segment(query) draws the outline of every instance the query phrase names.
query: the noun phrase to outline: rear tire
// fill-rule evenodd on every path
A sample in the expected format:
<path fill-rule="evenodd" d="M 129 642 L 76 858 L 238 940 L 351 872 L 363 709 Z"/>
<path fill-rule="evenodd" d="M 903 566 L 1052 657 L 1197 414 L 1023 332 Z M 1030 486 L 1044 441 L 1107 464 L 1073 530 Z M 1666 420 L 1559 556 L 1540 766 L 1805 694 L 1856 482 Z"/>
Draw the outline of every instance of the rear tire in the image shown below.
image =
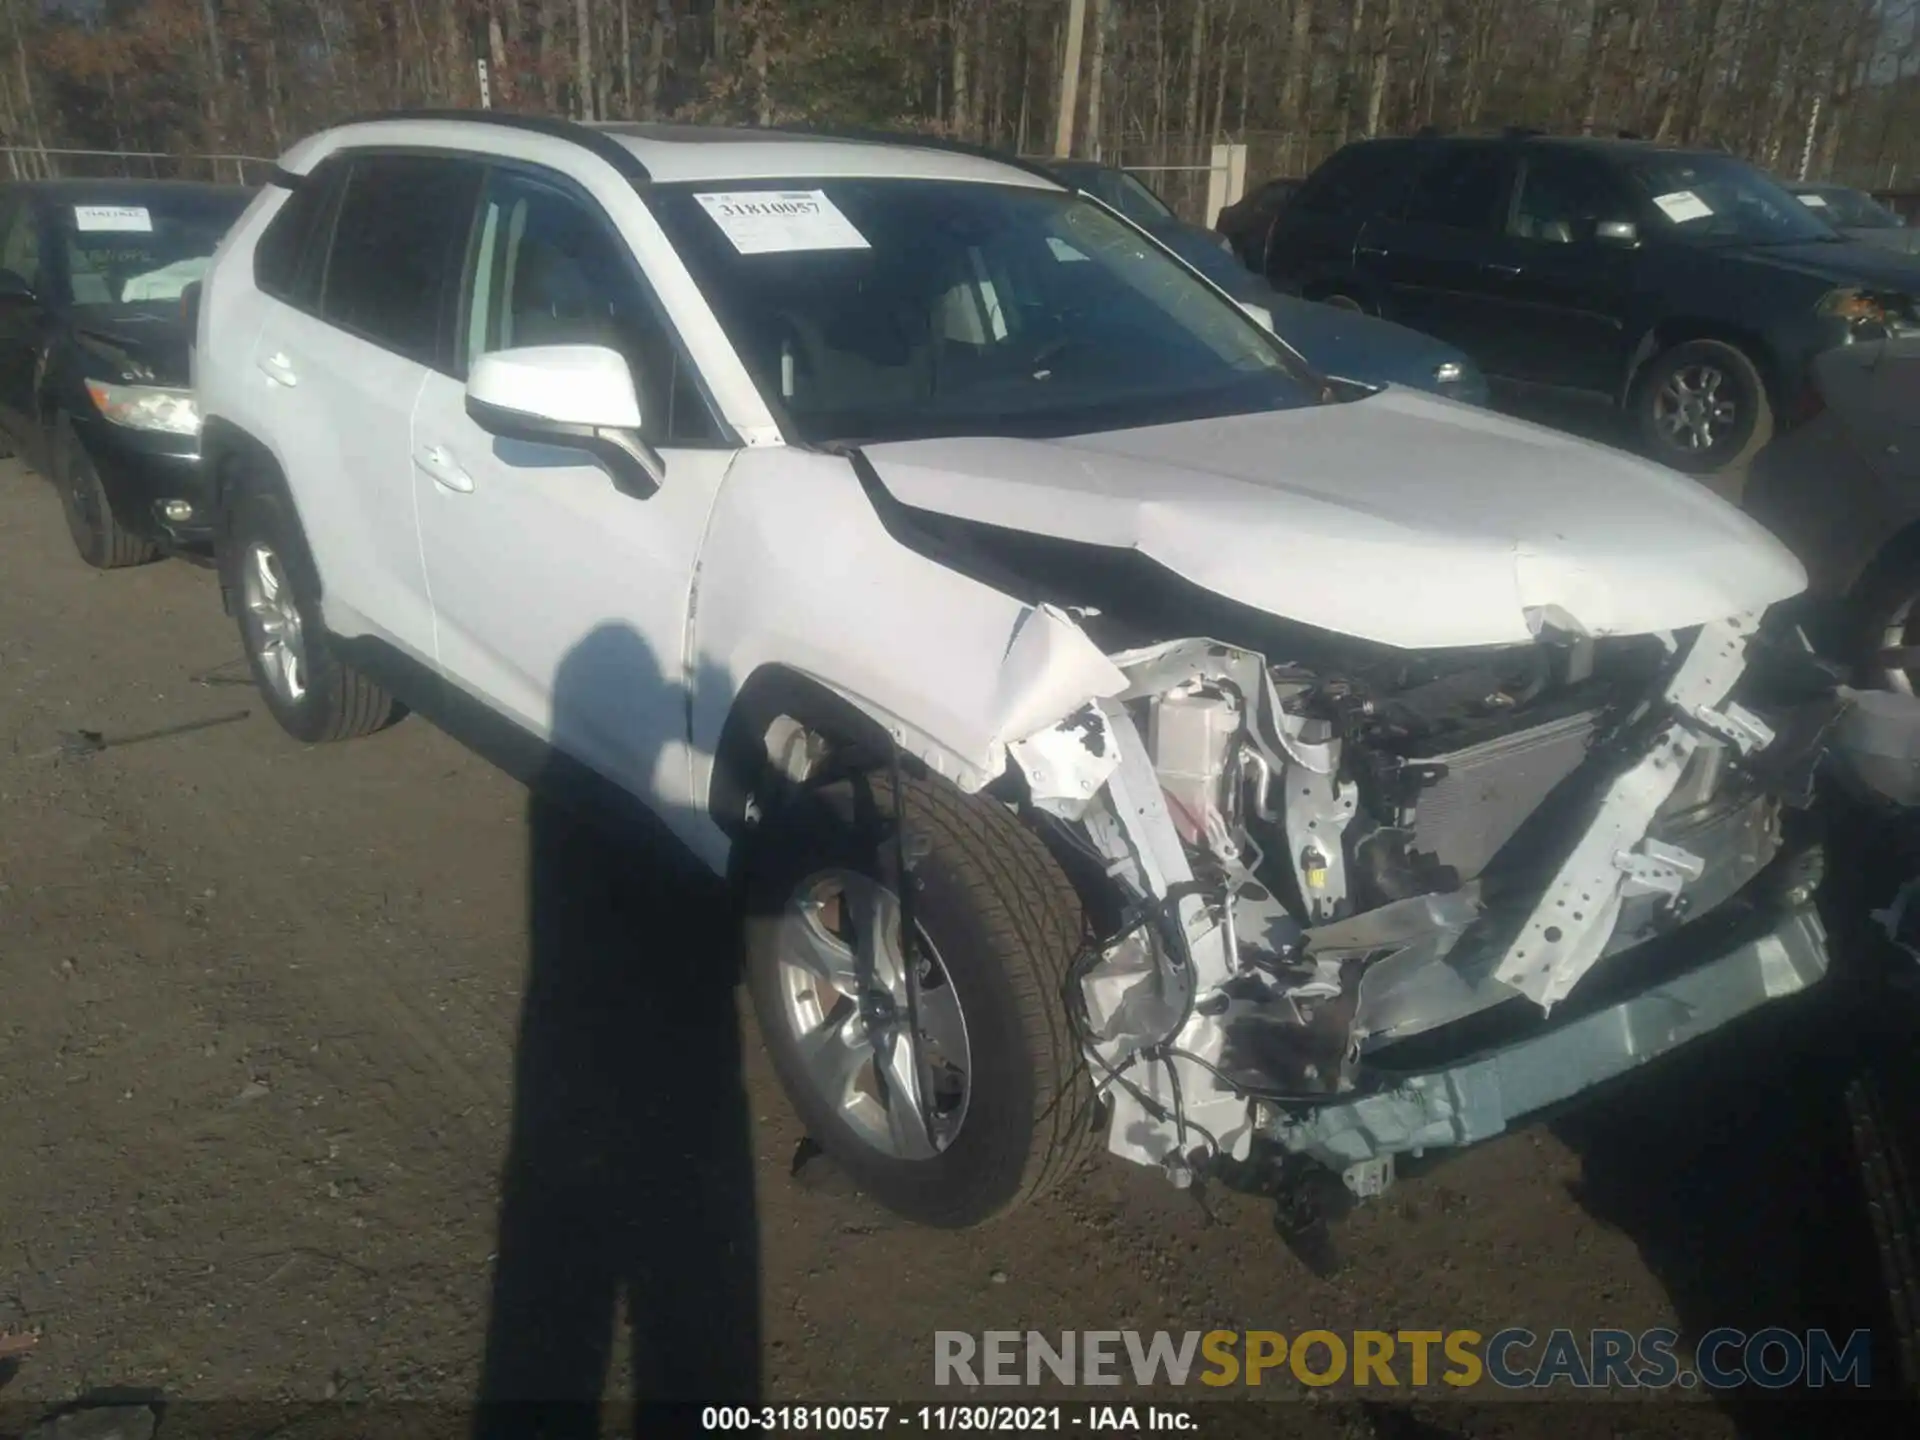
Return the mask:
<path fill-rule="evenodd" d="M 929 1097 L 908 1147 L 889 1142 L 892 1114 L 882 1061 L 906 1029 L 903 1010 L 880 996 L 878 1022 L 860 997 L 857 892 L 878 893 L 893 906 L 871 930 L 899 941 L 893 781 L 883 772 L 827 785 L 776 813 L 748 859 L 747 971 L 760 1028 L 782 1083 L 811 1137 L 871 1196 L 910 1221 L 954 1229 L 984 1222 L 1044 1193 L 1080 1165 L 1096 1143 L 1095 1100 L 1063 1001 L 1064 981 L 1086 933 L 1080 900 L 1046 846 L 1004 808 L 933 778 L 904 779 L 911 873 L 922 1042 L 911 1051 Z M 844 953 L 853 973 L 837 984 L 800 956 L 819 957 L 819 934 Z M 942 1040 L 955 1026 L 932 1018 L 936 1001 L 959 1011 L 958 1046 Z M 837 1066 L 820 1060 L 827 1044 L 841 1045 Z M 962 1052 L 957 1082 L 949 1049 Z M 876 1091 L 887 1118 L 873 1119 Z"/>
<path fill-rule="evenodd" d="M 1645 454 L 1689 475 L 1717 474 L 1745 464 L 1767 444 L 1774 432 L 1774 415 L 1758 366 L 1743 351 L 1726 342 L 1705 339 L 1682 342 L 1652 359 L 1635 380 L 1628 408 Z"/>
<path fill-rule="evenodd" d="M 160 553 L 158 545 L 121 527 L 115 516 L 94 462 L 64 419 L 56 432 L 55 455 L 56 482 L 69 532 L 77 554 L 88 566 L 103 570 L 129 567 L 154 561 Z"/>
<path fill-rule="evenodd" d="M 339 741 L 375 733 L 399 717 L 400 708 L 385 691 L 336 656 L 320 615 L 316 597 L 305 578 L 311 571 L 303 535 L 286 505 L 274 495 L 247 490 L 236 499 L 221 556 L 224 582 L 237 598 L 236 613 L 243 648 L 255 683 L 274 718 L 291 737 L 307 743 Z"/>

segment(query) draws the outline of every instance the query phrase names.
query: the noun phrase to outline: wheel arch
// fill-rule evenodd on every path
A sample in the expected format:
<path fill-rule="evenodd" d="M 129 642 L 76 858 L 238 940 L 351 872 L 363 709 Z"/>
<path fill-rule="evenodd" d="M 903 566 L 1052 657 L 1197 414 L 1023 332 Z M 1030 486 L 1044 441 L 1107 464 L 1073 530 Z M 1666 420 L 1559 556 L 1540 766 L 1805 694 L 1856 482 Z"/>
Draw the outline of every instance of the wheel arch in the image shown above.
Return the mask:
<path fill-rule="evenodd" d="M 1759 372 L 1769 404 L 1777 415 L 1784 405 L 1781 377 L 1769 346 L 1758 332 L 1734 322 L 1697 316 L 1681 316 L 1664 319 L 1647 328 L 1632 351 L 1616 402 L 1624 409 L 1632 404 L 1639 382 L 1654 359 L 1681 344 L 1699 340 L 1717 341 L 1739 350 Z"/>
<path fill-rule="evenodd" d="M 233 605 L 230 560 L 230 534 L 233 509 L 240 496 L 250 491 L 269 495 L 289 511 L 302 543 L 288 561 L 300 567 L 300 578 L 317 600 L 324 594 L 320 573 L 306 542 L 304 522 L 283 465 L 270 447 L 248 431 L 220 417 L 209 417 L 202 426 L 202 462 L 212 479 L 215 548 L 224 608 L 231 615 Z"/>
<path fill-rule="evenodd" d="M 1835 593 L 1856 601 L 1866 595 L 1889 576 L 1920 569 L 1920 517 L 1910 521 L 1884 544 L 1854 567 L 1850 573 L 1836 578 Z"/>
<path fill-rule="evenodd" d="M 735 694 L 718 734 L 707 798 L 708 814 L 731 841 L 739 841 L 753 825 L 754 811 L 779 802 L 785 793 L 829 774 L 890 763 L 896 748 L 915 771 L 954 774 L 971 768 L 943 748 L 903 736 L 896 721 L 812 675 L 780 663 L 765 663 L 753 672 Z"/>

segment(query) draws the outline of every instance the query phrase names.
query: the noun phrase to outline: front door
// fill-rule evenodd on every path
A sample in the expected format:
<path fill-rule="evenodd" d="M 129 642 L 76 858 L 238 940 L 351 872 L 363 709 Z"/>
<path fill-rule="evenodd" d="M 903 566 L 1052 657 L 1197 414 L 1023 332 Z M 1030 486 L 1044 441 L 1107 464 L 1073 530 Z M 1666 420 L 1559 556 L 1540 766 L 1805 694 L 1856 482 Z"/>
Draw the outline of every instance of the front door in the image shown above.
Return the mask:
<path fill-rule="evenodd" d="M 1631 203 L 1617 193 L 1606 170 L 1589 156 L 1541 148 L 1527 155 L 1515 199 L 1501 235 L 1487 253 L 1495 318 L 1481 362 L 1490 372 L 1544 384 L 1612 394 L 1627 363 L 1636 251 L 1596 239 L 1599 223 L 1633 215 Z"/>
<path fill-rule="evenodd" d="M 503 165 L 489 172 L 467 269 L 457 340 L 461 376 L 478 355 L 501 349 L 562 344 L 608 345 L 627 358 L 640 394 L 645 433 L 667 462 L 664 483 L 646 500 L 623 496 L 584 451 L 496 438 L 467 417 L 461 378 L 429 374 L 414 415 L 412 456 L 427 576 L 435 611 L 440 669 L 448 679 L 660 809 L 670 824 L 691 795 L 686 650 L 689 598 L 708 513 L 733 456 L 629 248 L 596 202 L 558 174 Z"/>

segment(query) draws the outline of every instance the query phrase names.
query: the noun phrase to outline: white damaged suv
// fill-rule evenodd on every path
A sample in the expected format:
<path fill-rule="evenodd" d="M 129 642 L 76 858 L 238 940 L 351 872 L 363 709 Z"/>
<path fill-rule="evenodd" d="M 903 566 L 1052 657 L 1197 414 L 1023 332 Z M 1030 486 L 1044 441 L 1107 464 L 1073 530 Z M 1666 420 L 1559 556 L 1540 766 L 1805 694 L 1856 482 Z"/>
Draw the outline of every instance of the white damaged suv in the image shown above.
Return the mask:
<path fill-rule="evenodd" d="M 1817 855 L 1783 841 L 1782 813 L 1821 731 L 1772 673 L 1792 666 L 1761 617 L 1804 585 L 1801 567 L 1760 528 L 1685 478 L 1609 450 L 1410 390 L 1364 391 L 1320 379 L 1252 317 L 1119 216 L 1008 160 L 934 143 L 644 125 L 595 126 L 478 113 L 400 116 L 346 124 L 297 145 L 219 251 L 200 296 L 195 382 L 219 498 L 223 586 L 267 705 L 303 741 L 367 734 L 427 694 L 468 699 L 645 804 L 745 896 L 747 971 L 768 1049 L 810 1133 L 885 1204 L 930 1224 L 972 1224 L 1041 1191 L 1094 1144 L 1166 1172 L 1308 1166 L 1366 1194 L 1390 1181 L 1395 1155 L 1476 1140 L 1819 979 L 1828 960 L 1808 899 Z"/>

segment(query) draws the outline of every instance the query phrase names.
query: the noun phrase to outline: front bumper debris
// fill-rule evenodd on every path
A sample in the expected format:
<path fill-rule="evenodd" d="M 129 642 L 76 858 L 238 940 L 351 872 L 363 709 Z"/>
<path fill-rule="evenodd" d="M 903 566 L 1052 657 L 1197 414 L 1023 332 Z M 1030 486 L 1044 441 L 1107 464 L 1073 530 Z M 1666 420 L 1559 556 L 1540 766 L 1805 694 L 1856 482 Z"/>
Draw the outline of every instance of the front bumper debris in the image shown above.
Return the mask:
<path fill-rule="evenodd" d="M 1740 943 L 1682 974 L 1661 979 L 1605 1008 L 1445 1067 L 1401 1076 L 1377 1092 L 1295 1113 L 1263 1105 L 1259 1129 L 1283 1149 L 1312 1158 L 1347 1177 L 1350 1187 L 1376 1190 L 1393 1155 L 1470 1144 L 1492 1137 L 1522 1119 L 1657 1059 L 1765 1004 L 1805 990 L 1825 975 L 1829 962 L 1825 933 L 1816 912 L 1809 906 L 1787 911 L 1769 932 Z"/>

